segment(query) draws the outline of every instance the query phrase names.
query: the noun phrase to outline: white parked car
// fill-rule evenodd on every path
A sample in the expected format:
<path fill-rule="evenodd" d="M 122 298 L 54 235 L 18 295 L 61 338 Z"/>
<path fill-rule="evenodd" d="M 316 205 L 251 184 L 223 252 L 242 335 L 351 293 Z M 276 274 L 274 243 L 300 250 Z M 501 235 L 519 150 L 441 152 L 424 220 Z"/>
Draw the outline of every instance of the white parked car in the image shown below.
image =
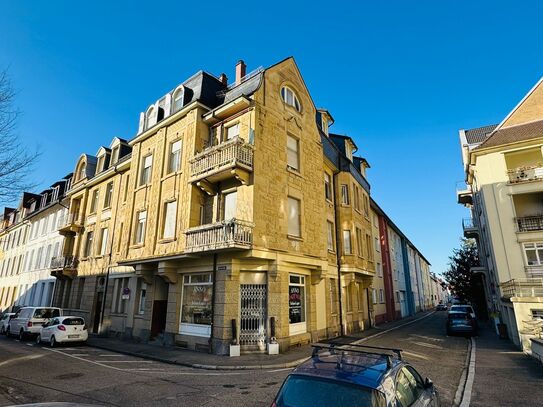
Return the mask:
<path fill-rule="evenodd" d="M 467 304 L 455 304 L 450 307 L 450 311 L 454 311 L 463 312 L 470 314 L 471 318 L 475 320 L 476 320 L 476 315 L 474 310 L 472 306 Z"/>
<path fill-rule="evenodd" d="M 0 334 L 5 334 L 9 323 L 12 318 L 15 314 L 16 313 L 4 313 L 0 319 Z"/>
<path fill-rule="evenodd" d="M 6 329 L 7 336 L 18 335 L 20 340 L 24 340 L 28 336 L 35 336 L 39 334 L 43 323 L 54 317 L 58 317 L 62 315 L 62 311 L 60 308 L 50 307 L 23 307 L 17 311 L 17 312 L 10 321 Z"/>
<path fill-rule="evenodd" d="M 83 318 L 76 316 L 60 316 L 51 319 L 41 327 L 41 331 L 37 338 L 37 343 L 48 342 L 51 347 L 55 347 L 57 344 L 71 342 L 86 342 L 88 338 L 88 332 Z"/>

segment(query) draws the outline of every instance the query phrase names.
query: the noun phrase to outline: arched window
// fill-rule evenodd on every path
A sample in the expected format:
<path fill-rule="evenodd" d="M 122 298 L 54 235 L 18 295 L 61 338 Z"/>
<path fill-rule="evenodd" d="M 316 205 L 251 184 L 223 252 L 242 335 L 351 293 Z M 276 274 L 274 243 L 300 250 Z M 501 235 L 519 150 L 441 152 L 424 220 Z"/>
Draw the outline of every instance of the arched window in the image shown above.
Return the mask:
<path fill-rule="evenodd" d="M 173 95 L 173 104 L 172 113 L 174 113 L 178 111 L 183 107 L 184 101 L 184 88 L 182 87 L 178 87 L 180 88 L 176 89 Z"/>
<path fill-rule="evenodd" d="M 86 176 L 86 167 L 85 163 L 81 163 L 80 168 L 78 175 L 78 180 L 81 180 L 85 178 Z"/>
<path fill-rule="evenodd" d="M 146 124 L 145 128 L 148 129 L 152 127 L 156 122 L 156 112 L 153 106 L 151 106 L 148 110 L 146 116 Z"/>
<path fill-rule="evenodd" d="M 298 112 L 301 112 L 301 105 L 298 98 L 294 92 L 293 90 L 288 87 L 284 86 L 281 90 L 281 96 L 283 100 L 286 104 L 291 106 L 295 108 Z"/>

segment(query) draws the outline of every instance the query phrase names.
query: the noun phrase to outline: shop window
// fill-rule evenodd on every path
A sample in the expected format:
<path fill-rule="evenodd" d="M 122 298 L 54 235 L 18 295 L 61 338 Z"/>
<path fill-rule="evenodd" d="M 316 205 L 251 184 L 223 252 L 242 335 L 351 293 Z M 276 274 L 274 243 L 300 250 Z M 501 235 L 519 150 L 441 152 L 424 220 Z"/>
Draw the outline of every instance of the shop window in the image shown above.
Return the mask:
<path fill-rule="evenodd" d="M 289 313 L 290 335 L 294 334 L 306 332 L 306 327 L 305 284 L 305 277 L 300 275 L 291 274 L 289 277 Z"/>
<path fill-rule="evenodd" d="M 183 276 L 183 285 L 180 333 L 195 336 L 209 337 L 212 318 L 212 308 L 213 282 L 211 273 L 205 273 L 203 274 L 188 274 Z"/>

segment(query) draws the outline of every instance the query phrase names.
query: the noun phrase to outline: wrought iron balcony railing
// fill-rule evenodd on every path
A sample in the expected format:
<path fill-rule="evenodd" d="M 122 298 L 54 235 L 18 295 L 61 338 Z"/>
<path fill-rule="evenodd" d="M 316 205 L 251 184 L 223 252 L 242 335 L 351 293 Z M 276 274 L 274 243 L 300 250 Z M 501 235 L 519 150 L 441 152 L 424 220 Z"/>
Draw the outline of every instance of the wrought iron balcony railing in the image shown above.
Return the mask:
<path fill-rule="evenodd" d="M 51 260 L 50 265 L 50 269 L 73 269 L 77 268 L 78 262 L 78 261 L 77 257 L 73 256 L 59 256 L 57 257 L 53 257 Z"/>
<path fill-rule="evenodd" d="M 234 219 L 230 221 L 225 221 L 193 227 L 185 231 L 186 237 L 186 243 L 185 252 L 189 253 L 211 251 L 233 248 L 244 249 L 248 249 L 252 246 L 253 232 L 254 225 L 249 222 Z"/>
<path fill-rule="evenodd" d="M 503 298 L 520 297 L 543 297 L 543 278 L 525 278 L 523 279 L 516 279 L 510 280 L 504 283 L 500 284 Z"/>
<path fill-rule="evenodd" d="M 231 169 L 238 167 L 248 171 L 253 171 L 253 146 L 247 143 L 239 137 L 235 137 L 218 145 L 207 148 L 190 159 L 191 173 L 191 181 L 206 178 Z"/>
<path fill-rule="evenodd" d="M 507 171 L 510 183 L 518 183 L 537 180 L 543 179 L 543 165 L 534 165 L 532 166 L 526 166 L 520 167 L 513 169 Z"/>
<path fill-rule="evenodd" d="M 518 217 L 515 219 L 517 226 L 519 232 L 539 231 L 543 230 L 543 215 L 535 215 L 533 216 Z"/>

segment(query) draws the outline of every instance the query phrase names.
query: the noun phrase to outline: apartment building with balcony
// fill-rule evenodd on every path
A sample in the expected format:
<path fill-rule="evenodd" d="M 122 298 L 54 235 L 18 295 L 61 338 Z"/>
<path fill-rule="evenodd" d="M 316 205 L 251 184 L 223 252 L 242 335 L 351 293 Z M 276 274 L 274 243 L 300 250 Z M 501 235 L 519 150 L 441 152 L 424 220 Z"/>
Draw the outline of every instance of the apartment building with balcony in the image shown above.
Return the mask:
<path fill-rule="evenodd" d="M 542 148 L 543 144 L 543 88 L 541 79 L 500 124 L 471 130 L 460 130 L 460 138 L 468 193 L 458 194 L 458 201 L 471 209 L 471 219 L 463 221 L 464 236 L 476 239 L 481 265 L 474 270 L 483 280 L 488 311 L 500 322 L 506 325 L 510 340 L 527 351 L 530 347 L 530 320 L 540 318 L 543 312 L 543 263 L 540 259 L 540 249 L 543 245 L 543 184 L 540 172 L 543 166 Z"/>

